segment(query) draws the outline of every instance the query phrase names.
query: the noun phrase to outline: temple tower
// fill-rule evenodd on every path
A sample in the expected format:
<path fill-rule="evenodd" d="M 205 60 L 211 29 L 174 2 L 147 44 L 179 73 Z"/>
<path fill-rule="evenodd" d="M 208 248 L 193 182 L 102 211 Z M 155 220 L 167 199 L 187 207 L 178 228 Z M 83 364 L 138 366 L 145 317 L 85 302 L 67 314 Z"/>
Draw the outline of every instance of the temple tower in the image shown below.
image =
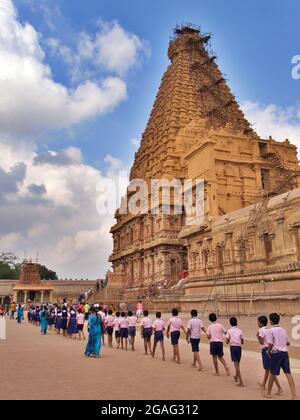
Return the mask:
<path fill-rule="evenodd" d="M 171 63 L 163 77 L 152 111 L 131 171 L 130 180 L 143 179 L 148 185 L 148 195 L 143 199 L 147 204 L 152 204 L 151 183 L 153 179 L 183 182 L 188 179 L 192 181 L 193 189 L 199 179 L 204 180 L 204 222 L 212 217 L 218 217 L 261 201 L 266 194 L 277 195 L 300 186 L 300 176 L 296 147 L 290 144 L 288 140 L 282 142 L 260 139 L 246 119 L 227 83 L 216 63 L 216 57 L 209 49 L 210 35 L 201 33 L 200 28 L 188 24 L 175 29 L 174 36 L 169 45 L 168 55 Z M 125 291 L 134 293 L 155 287 L 167 288 L 177 283 L 189 271 L 186 246 L 179 239 L 180 232 L 186 227 L 186 215 L 184 210 L 182 214 L 175 213 L 175 202 L 171 200 L 171 206 L 167 213 L 162 210 L 164 199 L 160 193 L 159 212 L 153 212 L 153 206 L 149 205 L 146 210 L 142 208 L 138 214 L 124 213 L 119 209 L 116 213 L 116 224 L 110 229 L 113 236 L 114 248 L 110 260 L 113 265 L 113 273 L 108 274 L 115 283 L 121 284 Z M 127 199 L 133 192 L 128 191 Z"/>

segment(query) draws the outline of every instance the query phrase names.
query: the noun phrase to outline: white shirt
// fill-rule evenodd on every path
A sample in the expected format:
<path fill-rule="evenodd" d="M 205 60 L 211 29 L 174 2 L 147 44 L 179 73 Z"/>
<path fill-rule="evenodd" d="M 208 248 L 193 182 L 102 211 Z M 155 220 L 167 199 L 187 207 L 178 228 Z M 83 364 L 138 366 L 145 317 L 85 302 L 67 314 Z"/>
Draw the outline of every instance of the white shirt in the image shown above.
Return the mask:
<path fill-rule="evenodd" d="M 191 333 L 191 339 L 200 339 L 201 337 L 201 331 L 203 327 L 202 321 L 200 319 L 196 318 L 192 318 L 192 319 L 188 321 L 188 325 L 187 327 L 188 329 Z"/>
<path fill-rule="evenodd" d="M 288 352 L 288 345 L 289 341 L 288 334 L 286 330 L 279 326 L 273 326 L 270 330 L 269 340 L 269 344 L 273 344 L 273 350 L 272 350 L 274 353 L 279 352 Z"/>
<path fill-rule="evenodd" d="M 165 322 L 164 321 L 160 319 L 156 319 L 153 324 L 153 329 L 154 327 L 155 332 L 161 332 L 163 331 L 165 326 Z"/>
<path fill-rule="evenodd" d="M 263 344 L 261 345 L 261 349 L 267 349 L 269 346 L 269 341 L 270 329 L 267 327 L 262 327 L 259 331 L 259 336 L 262 340 L 263 338 Z"/>
<path fill-rule="evenodd" d="M 232 347 L 240 347 L 242 346 L 243 334 L 242 330 L 237 327 L 233 327 L 227 331 L 227 338 L 229 339 L 231 348 Z"/>

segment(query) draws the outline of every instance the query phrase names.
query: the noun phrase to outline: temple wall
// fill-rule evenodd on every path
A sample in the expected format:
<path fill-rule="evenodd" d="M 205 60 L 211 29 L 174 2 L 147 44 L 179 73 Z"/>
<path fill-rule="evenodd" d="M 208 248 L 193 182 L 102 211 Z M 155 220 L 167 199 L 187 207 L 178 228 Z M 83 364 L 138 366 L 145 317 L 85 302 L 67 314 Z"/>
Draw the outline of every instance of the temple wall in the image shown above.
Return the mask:
<path fill-rule="evenodd" d="M 53 300 L 56 301 L 62 301 L 64 298 L 71 302 L 76 301 L 80 294 L 82 294 L 90 288 L 95 288 L 96 284 L 96 280 L 57 280 L 55 281 L 51 281 L 51 285 L 54 287 Z M 9 297 L 12 302 L 14 294 L 13 289 L 19 281 L 16 280 L 0 280 L 0 303 L 2 303 L 5 297 Z M 47 285 L 48 282 L 43 281 L 41 285 Z"/>
<path fill-rule="evenodd" d="M 152 302 L 155 308 L 176 301 L 182 310 L 189 310 L 195 307 L 200 310 L 211 311 L 216 311 L 221 314 L 242 314 L 251 315 L 276 310 L 283 314 L 296 315 L 300 310 L 300 188 L 274 198 L 269 201 L 267 212 L 259 214 L 259 219 L 249 227 L 248 243 L 244 255 L 239 248 L 241 235 L 245 235 L 244 228 L 252 217 L 254 206 L 236 211 L 225 216 L 213 219 L 209 227 L 204 228 L 198 227 L 188 228 L 182 232 L 181 237 L 186 243 L 188 251 L 189 277 L 172 289 L 163 292 L 161 296 Z"/>

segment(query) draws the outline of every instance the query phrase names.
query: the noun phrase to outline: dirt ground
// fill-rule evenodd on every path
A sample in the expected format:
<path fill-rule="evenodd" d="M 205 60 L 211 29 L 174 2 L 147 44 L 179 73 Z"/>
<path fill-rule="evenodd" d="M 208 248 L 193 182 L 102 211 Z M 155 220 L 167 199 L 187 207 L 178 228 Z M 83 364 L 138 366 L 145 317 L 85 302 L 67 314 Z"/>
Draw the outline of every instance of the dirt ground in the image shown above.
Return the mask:
<path fill-rule="evenodd" d="M 263 373 L 258 348 L 250 339 L 246 345 L 258 351 L 244 351 L 242 370 L 246 387 L 245 389 L 236 388 L 233 377 L 227 378 L 223 371 L 221 378 L 214 377 L 212 365 L 207 344 L 203 342 L 201 349 L 201 356 L 205 369 L 201 374 L 191 367 L 192 352 L 189 345 L 182 339 L 180 346 L 183 365 L 176 365 L 171 361 L 172 351 L 170 343 L 166 339 L 167 361 L 162 363 L 159 350 L 155 360 L 143 355 L 143 344 L 138 335 L 135 353 L 115 349 L 109 350 L 106 345 L 102 349 L 102 357 L 98 359 L 84 358 L 85 343 L 61 337 L 52 332 L 45 336 L 41 336 L 39 329 L 25 322 L 21 325 L 7 319 L 7 340 L 0 342 L 0 365 L 1 377 L 0 400 L 13 399 L 29 400 L 52 399 L 85 400 L 89 399 L 104 400 L 165 400 L 213 400 L 220 399 L 251 400 L 262 399 L 262 395 L 257 384 L 262 378 Z M 292 350 L 298 360 L 292 358 L 292 365 L 299 397 L 300 395 L 300 349 L 295 347 Z M 285 393 L 282 399 L 289 399 L 290 395 L 285 377 L 281 378 Z M 228 350 L 226 348 L 226 357 L 231 366 Z"/>

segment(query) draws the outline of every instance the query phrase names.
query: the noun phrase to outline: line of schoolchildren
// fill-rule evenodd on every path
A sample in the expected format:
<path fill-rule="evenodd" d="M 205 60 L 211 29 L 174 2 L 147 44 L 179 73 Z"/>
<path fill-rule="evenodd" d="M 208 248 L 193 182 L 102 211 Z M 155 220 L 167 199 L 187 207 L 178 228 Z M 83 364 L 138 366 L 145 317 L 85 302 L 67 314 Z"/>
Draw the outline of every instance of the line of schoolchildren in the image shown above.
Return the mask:
<path fill-rule="evenodd" d="M 181 331 L 185 334 L 187 342 L 191 345 L 193 356 L 192 366 L 200 371 L 204 369 L 200 357 L 200 344 L 202 331 L 210 341 L 210 353 L 212 357 L 216 376 L 220 376 L 219 363 L 224 367 L 227 376 L 230 376 L 230 370 L 224 356 L 224 340 L 230 347 L 231 359 L 234 365 L 235 371 L 234 378 L 237 386 L 244 387 L 240 366 L 242 358 L 242 348 L 244 344 L 244 338 L 242 330 L 238 326 L 238 320 L 234 316 L 229 320 L 231 328 L 227 330 L 222 324 L 218 322 L 217 315 L 213 313 L 209 315 L 210 326 L 206 329 L 199 318 L 196 310 L 191 311 L 191 318 L 188 322 L 186 330 L 177 309 L 173 309 L 172 315 L 167 324 L 161 319 L 161 312 L 157 312 L 154 322 L 149 316 L 149 312 L 144 310 L 144 316 L 141 321 L 141 335 L 144 341 L 145 355 L 151 355 L 154 359 L 158 345 L 160 345 L 162 354 L 162 360 L 166 361 L 166 353 L 164 343 L 164 330 L 170 339 L 173 347 L 173 361 L 181 365 L 179 346 Z M 268 328 L 269 319 L 265 316 L 258 317 L 258 325 L 259 329 L 257 336 L 261 349 L 263 366 L 265 373 L 263 382 L 259 384 L 266 398 L 271 398 L 274 383 L 277 387 L 277 396 L 281 396 L 283 392 L 278 380 L 281 370 L 286 374 L 291 391 L 292 399 L 296 399 L 296 390 L 290 366 L 288 348 L 290 344 L 287 331 L 280 326 L 280 316 L 274 313 L 269 316 L 271 327 Z M 115 316 L 110 310 L 105 318 L 107 329 L 109 347 L 113 347 L 113 334 L 114 332 L 118 349 L 128 349 L 128 341 L 133 352 L 135 348 L 135 339 L 137 332 L 137 318 L 132 312 L 124 313 L 117 312 Z M 154 334 L 154 342 L 152 347 L 151 339 Z"/>
<path fill-rule="evenodd" d="M 49 307 L 46 305 L 32 306 L 29 309 L 27 314 L 28 322 L 33 324 L 41 328 L 41 334 L 47 334 L 48 326 L 50 331 L 55 329 L 58 335 L 62 334 L 65 337 L 73 338 L 86 339 L 84 331 L 85 314 L 81 308 L 76 308 L 75 305 L 68 308 L 67 305 L 54 305 Z"/>
<path fill-rule="evenodd" d="M 224 356 L 224 340 L 230 347 L 231 359 L 235 368 L 234 378 L 237 386 L 244 387 L 240 366 L 242 358 L 242 348 L 244 344 L 244 338 L 242 330 L 238 326 L 238 320 L 234 316 L 229 320 L 231 327 L 228 331 L 222 324 L 218 322 L 217 315 L 213 313 L 209 315 L 210 326 L 206 329 L 199 318 L 196 310 L 191 310 L 191 318 L 188 322 L 186 329 L 177 309 L 173 309 L 171 318 L 166 324 L 161 318 L 161 312 L 157 312 L 154 322 L 149 316 L 149 312 L 145 309 L 141 323 L 141 336 L 144 342 L 144 355 L 150 355 L 154 358 L 159 344 L 162 352 L 162 360 L 166 361 L 166 353 L 164 343 L 164 331 L 173 346 L 173 356 L 172 360 L 176 363 L 181 364 L 179 345 L 181 331 L 185 334 L 186 340 L 191 346 L 193 357 L 192 366 L 201 372 L 204 368 L 200 358 L 200 344 L 202 332 L 206 335 L 210 343 L 210 353 L 212 357 L 216 376 L 220 376 L 219 363 L 224 367 L 227 376 L 230 376 L 230 370 Z M 269 319 L 265 316 L 259 316 L 258 321 L 259 330 L 257 336 L 261 349 L 263 366 L 265 373 L 263 382 L 259 384 L 266 398 L 271 398 L 274 384 L 277 388 L 276 396 L 281 396 L 283 391 L 278 380 L 281 370 L 286 374 L 293 399 L 297 399 L 294 381 L 291 372 L 288 349 L 289 345 L 288 332 L 280 326 L 280 316 L 274 312 L 269 317 L 272 328 L 268 328 Z M 28 321 L 40 326 L 42 311 L 45 318 L 45 310 L 48 311 L 47 317 L 50 330 L 54 328 L 58 334 L 63 330 L 63 335 L 72 337 L 78 335 L 85 340 L 84 329 L 84 323 L 87 317 L 82 308 L 53 305 L 49 310 L 45 307 L 31 307 L 28 313 Z M 102 311 L 102 307 L 98 305 L 100 314 L 105 323 L 109 349 L 113 347 L 113 335 L 116 339 L 117 349 L 128 350 L 128 346 L 134 351 L 137 332 L 138 317 L 130 310 L 127 314 L 124 312 Z M 106 335 L 102 334 L 103 345 Z M 152 336 L 154 340 L 152 347 Z"/>

